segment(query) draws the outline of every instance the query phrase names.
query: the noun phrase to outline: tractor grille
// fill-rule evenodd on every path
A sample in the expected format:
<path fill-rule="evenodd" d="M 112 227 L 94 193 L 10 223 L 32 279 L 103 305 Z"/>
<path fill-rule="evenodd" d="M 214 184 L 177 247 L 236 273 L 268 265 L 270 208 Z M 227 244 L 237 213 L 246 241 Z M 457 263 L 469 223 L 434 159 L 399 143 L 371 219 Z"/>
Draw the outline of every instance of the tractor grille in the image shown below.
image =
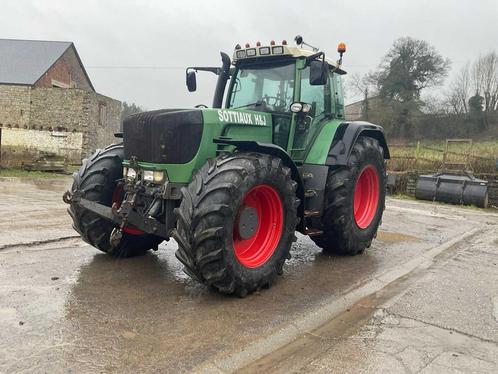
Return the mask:
<path fill-rule="evenodd" d="M 163 163 L 178 164 L 190 162 L 196 154 L 202 137 L 203 123 L 201 110 L 188 110 L 170 109 L 146 112 L 135 114 L 126 118 L 123 123 L 124 147 L 125 159 L 129 160 L 134 156 L 139 161 L 154 163 Z"/>

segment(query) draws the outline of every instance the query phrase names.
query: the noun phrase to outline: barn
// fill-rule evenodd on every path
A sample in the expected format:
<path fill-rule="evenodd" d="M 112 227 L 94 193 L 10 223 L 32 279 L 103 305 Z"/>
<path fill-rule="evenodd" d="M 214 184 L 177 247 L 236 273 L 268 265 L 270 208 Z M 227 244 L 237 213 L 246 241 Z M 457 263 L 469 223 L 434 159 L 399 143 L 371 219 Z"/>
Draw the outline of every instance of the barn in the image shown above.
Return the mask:
<path fill-rule="evenodd" d="M 0 167 L 18 167 L 45 157 L 56 157 L 64 159 L 66 163 L 78 163 L 95 150 L 115 141 L 113 134 L 120 130 L 121 102 L 97 93 L 72 42 L 28 40 L 0 39 Z"/>

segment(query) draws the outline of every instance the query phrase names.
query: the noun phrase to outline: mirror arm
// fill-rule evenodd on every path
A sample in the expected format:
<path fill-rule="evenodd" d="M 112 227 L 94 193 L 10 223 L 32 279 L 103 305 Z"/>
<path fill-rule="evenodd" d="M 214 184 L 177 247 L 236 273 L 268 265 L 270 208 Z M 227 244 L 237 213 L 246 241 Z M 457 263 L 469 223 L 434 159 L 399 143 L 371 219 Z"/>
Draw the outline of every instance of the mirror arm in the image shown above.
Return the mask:
<path fill-rule="evenodd" d="M 307 57 L 306 59 L 306 63 L 308 66 L 310 62 L 320 57 L 322 57 L 322 61 L 324 62 L 325 60 L 325 56 L 324 52 L 320 52 L 316 53 Z"/>
<path fill-rule="evenodd" d="M 206 71 L 211 72 L 217 75 L 219 75 L 221 71 L 222 70 L 218 67 L 187 67 L 186 69 L 186 73 L 190 72 L 188 71 L 190 70 L 194 70 L 195 72 L 202 71 Z"/>

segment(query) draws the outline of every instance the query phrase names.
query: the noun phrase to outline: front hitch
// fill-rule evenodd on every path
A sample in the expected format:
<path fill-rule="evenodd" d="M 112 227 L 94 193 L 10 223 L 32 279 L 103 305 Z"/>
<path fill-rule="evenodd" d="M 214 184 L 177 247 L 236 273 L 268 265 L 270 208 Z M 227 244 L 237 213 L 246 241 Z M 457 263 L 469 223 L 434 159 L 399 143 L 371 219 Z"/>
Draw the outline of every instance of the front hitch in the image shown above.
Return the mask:
<path fill-rule="evenodd" d="M 123 233 L 121 228 L 114 228 L 110 234 L 109 243 L 110 244 L 112 248 L 117 248 L 119 245 L 123 236 Z"/>
<path fill-rule="evenodd" d="M 143 214 L 137 211 L 137 196 L 139 192 L 133 185 L 125 196 L 125 198 L 119 207 L 115 204 L 111 207 L 84 198 L 84 192 L 78 190 L 73 192 L 66 191 L 63 196 L 63 201 L 68 204 L 76 205 L 80 208 L 88 210 L 119 226 L 113 232 L 110 239 L 112 245 L 119 242 L 122 235 L 122 230 L 126 225 L 130 225 L 146 233 L 158 236 L 168 240 L 170 236 L 167 229 L 167 225 L 157 220 L 145 211 Z"/>

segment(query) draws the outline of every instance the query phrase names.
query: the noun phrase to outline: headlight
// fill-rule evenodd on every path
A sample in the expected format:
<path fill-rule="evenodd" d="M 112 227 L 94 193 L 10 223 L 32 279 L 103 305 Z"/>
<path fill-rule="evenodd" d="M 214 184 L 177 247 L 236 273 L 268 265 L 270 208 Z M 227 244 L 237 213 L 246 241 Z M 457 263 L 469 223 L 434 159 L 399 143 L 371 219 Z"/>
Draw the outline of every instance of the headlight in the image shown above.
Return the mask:
<path fill-rule="evenodd" d="M 312 105 L 308 103 L 303 103 L 303 105 L 302 109 L 303 113 L 309 113 L 311 110 L 312 109 Z"/>
<path fill-rule="evenodd" d="M 245 50 L 240 50 L 236 52 L 236 57 L 239 59 L 245 58 L 246 57 L 246 53 Z"/>
<path fill-rule="evenodd" d="M 153 179 L 154 183 L 159 184 L 163 182 L 164 180 L 164 172 L 162 171 L 154 171 L 153 175 Z"/>
<path fill-rule="evenodd" d="M 302 103 L 298 102 L 295 102 L 291 104 L 290 108 L 291 112 L 296 113 L 300 112 L 303 108 L 303 107 Z"/>
<path fill-rule="evenodd" d="M 254 48 L 250 48 L 252 49 L 246 49 L 246 53 L 247 57 L 252 57 L 256 56 L 256 49 Z"/>
<path fill-rule="evenodd" d="M 135 179 L 137 175 L 136 171 L 132 168 L 127 168 L 127 172 L 126 176 L 131 179 Z"/>
<path fill-rule="evenodd" d="M 152 182 L 153 181 L 154 173 L 152 170 L 144 170 L 143 173 L 143 179 L 146 181 Z"/>
<path fill-rule="evenodd" d="M 164 175 L 165 175 L 163 171 L 155 170 L 156 171 L 148 170 L 144 170 L 143 175 L 143 180 L 145 181 L 152 182 L 156 184 L 161 184 L 164 180 Z"/>

